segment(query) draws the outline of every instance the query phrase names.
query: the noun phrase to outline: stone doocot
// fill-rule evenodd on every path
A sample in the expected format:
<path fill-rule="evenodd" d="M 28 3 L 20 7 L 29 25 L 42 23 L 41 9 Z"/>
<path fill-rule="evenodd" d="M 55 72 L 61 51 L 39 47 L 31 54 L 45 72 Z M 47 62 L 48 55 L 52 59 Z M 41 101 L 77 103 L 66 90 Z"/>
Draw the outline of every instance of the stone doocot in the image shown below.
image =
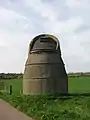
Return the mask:
<path fill-rule="evenodd" d="M 61 55 L 61 53 L 59 41 L 55 36 L 47 34 L 43 34 L 39 35 L 34 38 L 33 39 L 30 44 L 29 47 L 28 57 L 26 62 L 25 67 L 23 79 L 23 94 L 49 94 L 62 93 L 67 94 L 68 92 L 68 79 L 64 64 Z"/>

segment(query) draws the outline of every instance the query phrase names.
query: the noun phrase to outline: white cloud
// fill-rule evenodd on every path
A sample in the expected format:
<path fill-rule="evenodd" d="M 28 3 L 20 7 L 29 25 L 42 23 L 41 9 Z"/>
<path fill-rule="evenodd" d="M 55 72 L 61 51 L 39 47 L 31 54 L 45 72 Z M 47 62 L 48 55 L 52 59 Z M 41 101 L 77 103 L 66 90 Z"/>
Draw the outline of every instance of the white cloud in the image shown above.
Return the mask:
<path fill-rule="evenodd" d="M 86 8 L 90 7 L 89 2 L 90 4 L 90 1 L 88 0 L 66 0 L 66 4 L 70 7 L 73 8 L 77 8 L 75 7 L 80 8 Z"/>
<path fill-rule="evenodd" d="M 3 4 L 0 4 L 0 17 L 0 29 L 0 58 L 2 58 L 0 61 L 0 72 L 22 72 L 24 67 L 24 65 L 28 52 L 28 46 L 31 39 L 36 35 L 42 33 L 49 33 L 53 34 L 59 38 L 62 52 L 62 56 L 66 65 L 67 71 L 89 71 L 90 69 L 90 58 L 89 56 L 90 52 L 89 45 L 90 32 L 89 28 L 85 30 L 86 26 L 90 26 L 90 19 L 89 15 L 90 5 L 88 0 L 66 0 L 66 4 L 64 0 L 64 2 L 60 2 L 59 0 L 51 2 L 49 1 L 45 1 L 39 0 L 35 1 L 35 0 L 10 1 L 3 0 Z M 83 32 L 82 30 L 83 27 Z"/>
<path fill-rule="evenodd" d="M 59 34 L 64 33 L 68 33 L 72 32 L 77 28 L 82 25 L 83 22 L 81 18 L 80 17 L 76 17 L 65 21 L 60 21 L 56 19 L 54 22 L 51 22 L 51 21 L 43 25 L 47 27 L 50 26 L 50 29 L 55 33 Z"/>
<path fill-rule="evenodd" d="M 19 72 L 20 70 L 20 72 L 24 69 L 21 69 L 24 64 L 24 58 L 27 52 L 29 40 L 29 37 L 33 35 L 25 33 L 25 31 L 28 27 L 27 24 L 26 20 L 27 21 L 25 17 L 19 14 L 12 10 L 8 10 L 4 8 L 0 8 L 0 16 L 3 16 L 1 17 L 0 18 L 0 52 L 1 50 L 0 54 L 0 58 L 3 58 L 1 59 L 0 60 L 0 72 L 15 72 L 15 71 Z"/>

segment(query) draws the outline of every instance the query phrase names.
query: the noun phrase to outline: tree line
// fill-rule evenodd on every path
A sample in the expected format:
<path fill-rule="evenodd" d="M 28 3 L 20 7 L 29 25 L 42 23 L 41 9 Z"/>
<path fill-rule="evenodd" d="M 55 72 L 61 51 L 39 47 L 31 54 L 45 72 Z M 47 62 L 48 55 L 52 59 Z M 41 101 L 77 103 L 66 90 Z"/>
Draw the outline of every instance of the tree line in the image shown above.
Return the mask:
<path fill-rule="evenodd" d="M 0 79 L 12 79 L 23 78 L 23 74 L 21 73 L 0 73 Z"/>
<path fill-rule="evenodd" d="M 90 78 L 90 72 L 79 72 L 75 73 L 71 72 L 73 73 L 68 73 L 68 77 L 84 77 L 87 76 L 85 77 L 89 76 Z"/>
<path fill-rule="evenodd" d="M 0 79 L 12 79 L 23 78 L 23 73 L 0 73 Z M 76 73 L 68 73 L 68 77 L 75 77 L 86 76 L 90 76 L 90 72 L 78 72 Z"/>

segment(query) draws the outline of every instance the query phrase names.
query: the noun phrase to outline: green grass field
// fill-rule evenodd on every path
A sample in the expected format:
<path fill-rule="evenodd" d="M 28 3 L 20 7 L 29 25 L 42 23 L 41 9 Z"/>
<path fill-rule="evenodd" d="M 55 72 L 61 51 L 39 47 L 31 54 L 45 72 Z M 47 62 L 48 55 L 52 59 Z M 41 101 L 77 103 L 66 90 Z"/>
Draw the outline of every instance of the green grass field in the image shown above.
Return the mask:
<path fill-rule="evenodd" d="M 22 94 L 14 94 L 16 93 L 20 93 L 20 92 L 22 89 L 22 79 L 14 79 L 12 80 L 6 80 L 5 82 L 6 86 L 12 85 L 13 87 L 13 93 L 15 93 L 11 95 L 4 93 L 0 93 L 0 97 L 8 102 L 13 106 L 26 114 L 31 117 L 35 119 L 33 120 L 90 120 L 90 95 L 86 96 L 85 95 L 81 95 L 61 96 L 53 96 L 55 95 L 49 96 L 26 96 Z M 90 77 L 80 77 L 78 78 L 69 78 L 68 87 L 69 85 L 69 93 L 90 93 Z"/>
<path fill-rule="evenodd" d="M 76 78 L 69 78 L 68 85 L 69 93 L 86 93 L 90 92 L 90 77 L 78 77 Z"/>
<path fill-rule="evenodd" d="M 86 93 L 90 92 L 90 77 L 80 77 L 76 78 L 69 78 L 68 81 L 68 89 L 69 93 Z M 9 85 L 12 85 L 13 91 L 13 93 L 20 93 L 21 90 L 22 92 L 22 79 L 14 79 L 10 80 L 6 80 L 5 82 L 7 91 L 9 89 Z"/>
<path fill-rule="evenodd" d="M 21 92 L 20 91 L 22 92 L 22 79 L 13 79 L 11 80 L 5 80 L 5 88 L 8 92 L 9 90 L 9 86 L 12 85 L 12 92 L 17 94 Z"/>

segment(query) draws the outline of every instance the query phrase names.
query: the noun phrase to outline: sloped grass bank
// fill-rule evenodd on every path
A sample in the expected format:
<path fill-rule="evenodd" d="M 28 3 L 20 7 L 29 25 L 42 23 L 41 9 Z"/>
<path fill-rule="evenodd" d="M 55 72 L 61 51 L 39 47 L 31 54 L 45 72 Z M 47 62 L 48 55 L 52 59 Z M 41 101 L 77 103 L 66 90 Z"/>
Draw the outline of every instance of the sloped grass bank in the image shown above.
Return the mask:
<path fill-rule="evenodd" d="M 5 100 L 11 104 L 13 106 L 36 120 L 90 120 L 90 96 L 73 96 L 67 97 L 61 96 L 63 97 L 57 96 L 32 96 L 16 95 L 0 94 L 0 98 L 4 99 Z"/>

